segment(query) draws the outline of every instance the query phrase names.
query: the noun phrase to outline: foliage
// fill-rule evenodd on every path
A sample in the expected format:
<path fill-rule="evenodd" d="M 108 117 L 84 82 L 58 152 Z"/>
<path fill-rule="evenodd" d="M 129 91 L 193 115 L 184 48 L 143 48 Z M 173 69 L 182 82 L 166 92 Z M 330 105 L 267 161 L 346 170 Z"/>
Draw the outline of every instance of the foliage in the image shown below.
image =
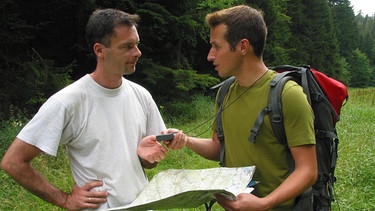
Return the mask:
<path fill-rule="evenodd" d="M 1 68 L 5 71 L 0 71 L 0 76 L 3 78 L 13 79 L 11 80 L 3 80 L 0 87 L 1 112 L 0 117 L 7 118 L 9 117 L 11 111 L 10 109 L 13 104 L 16 107 L 28 109 L 32 113 L 50 96 L 55 92 L 70 83 L 69 74 L 71 70 L 70 66 L 60 68 L 53 66 L 53 61 L 49 60 L 43 60 L 38 53 L 34 51 L 31 55 L 31 61 L 24 61 L 13 67 L 13 71 L 9 72 Z"/>
<path fill-rule="evenodd" d="M 356 22 L 355 17 L 353 10 L 350 6 L 349 0 L 328 0 L 332 13 L 334 30 L 338 41 L 340 57 L 337 63 L 338 71 L 336 70 L 337 78 L 346 84 L 349 84 L 351 75 L 348 62 L 349 58 L 354 50 L 358 47 L 358 32 L 359 28 Z"/>
<path fill-rule="evenodd" d="M 1 142 L 0 149 L 0 157 L 2 158 L 6 150 L 9 146 L 11 142 L 14 138 L 16 133 L 18 133 L 28 120 L 26 116 L 27 116 L 24 112 L 13 106 L 10 106 L 10 115 L 9 119 L 5 120 L 0 120 L 0 144 Z"/>
<path fill-rule="evenodd" d="M 360 31 L 359 38 L 359 48 L 370 60 L 370 62 L 373 66 L 375 63 L 375 58 L 374 51 L 375 46 L 374 42 L 375 32 L 375 22 L 374 18 L 375 17 L 371 18 L 367 16 L 360 20 L 358 16 L 358 23 L 360 27 L 362 30 Z"/>
<path fill-rule="evenodd" d="M 233 6 L 241 4 L 243 4 L 246 2 L 239 0 L 201 0 L 203 1 L 199 1 L 198 4 L 197 9 L 201 10 L 205 10 L 207 12 L 212 12 L 223 9 Z"/>
<path fill-rule="evenodd" d="M 350 85 L 350 81 L 351 75 L 349 68 L 349 65 L 347 61 L 344 57 L 340 57 L 338 61 L 339 78 L 337 79 L 339 80 L 343 83 L 349 85 Z"/>
<path fill-rule="evenodd" d="M 174 69 L 190 69 L 195 61 L 194 53 L 195 53 L 198 41 L 206 38 L 207 34 L 203 22 L 203 18 L 198 14 L 197 16 L 193 11 L 197 5 L 186 1 L 179 2 L 187 7 L 177 6 L 178 10 L 176 12 L 176 4 L 168 4 L 168 1 L 156 1 L 154 2 L 145 2 L 139 5 L 136 12 L 140 15 L 142 27 L 139 27 L 139 32 L 142 40 L 146 40 L 144 44 L 142 43 L 141 47 L 145 56 L 151 58 L 159 64 Z"/>
<path fill-rule="evenodd" d="M 368 60 L 367 56 L 358 49 L 357 48 L 354 52 L 353 50 L 352 56 L 348 59 L 350 59 L 351 79 L 350 85 L 354 87 L 365 87 L 370 86 L 370 85 L 372 81 L 371 81 L 374 75 L 374 71 L 371 67 Z"/>
<path fill-rule="evenodd" d="M 343 68 L 338 67 L 339 59 L 338 42 L 334 31 L 331 12 L 327 0 L 314 0 L 310 1 L 306 0 L 300 0 L 296 5 L 292 5 L 296 1 L 290 1 L 288 4 L 296 10 L 288 10 L 289 14 L 292 18 L 292 23 L 291 30 L 294 35 L 293 40 L 290 44 L 292 49 L 297 49 L 292 55 L 292 58 L 303 64 L 308 64 L 330 76 L 340 80 L 338 72 Z"/>
<path fill-rule="evenodd" d="M 0 22 L 3 27 L 0 31 L 0 42 L 3 47 L 0 50 L 0 119 L 9 118 L 11 106 L 28 109 L 30 113 L 34 113 L 41 103 L 53 93 L 68 84 L 74 60 L 73 51 L 74 46 L 78 49 L 79 43 L 75 37 L 83 31 L 79 24 L 83 22 L 82 19 L 74 18 L 83 14 L 84 10 L 89 3 L 86 1 L 50 1 L 46 2 L 2 0 L 0 6 L 2 12 Z M 79 10 L 72 10 L 76 5 Z"/>
<path fill-rule="evenodd" d="M 282 0 L 266 1 L 259 0 L 255 1 L 251 1 L 247 1 L 249 5 L 253 6 L 256 8 L 260 9 L 265 13 L 264 18 L 268 29 L 267 44 L 266 44 L 263 58 L 267 63 L 268 66 L 276 66 L 282 64 L 291 64 L 292 62 L 291 58 L 290 58 L 292 50 L 286 47 L 292 38 L 292 33 L 290 29 L 292 22 L 290 17 L 286 14 L 288 6 L 286 1 Z"/>
<path fill-rule="evenodd" d="M 132 78 L 132 76 L 128 76 L 133 80 L 144 85 L 151 93 L 159 104 L 167 104 L 175 100 L 187 102 L 191 101 L 191 96 L 196 93 L 208 93 L 208 88 L 218 83 L 219 80 L 207 74 L 199 74 L 193 70 L 174 69 L 153 63 L 151 59 L 142 59 L 139 63 L 137 68 L 141 70 L 137 71 L 137 78 Z M 139 78 L 143 78 L 140 81 Z"/>
<path fill-rule="evenodd" d="M 199 94 L 192 96 L 191 102 L 181 102 L 177 101 L 170 103 L 165 104 L 164 106 L 159 106 L 164 120 L 170 124 L 177 125 L 183 125 L 187 122 L 191 122 L 193 120 L 199 120 L 203 117 L 211 117 L 210 118 L 214 117 L 214 107 L 210 105 L 212 105 L 214 101 L 213 97 L 205 96 Z M 208 100 L 212 100 L 209 103 Z M 210 123 L 213 122 L 209 120 Z M 189 131 L 184 131 L 187 132 Z M 192 131 L 195 132 L 197 131 Z"/>
<path fill-rule="evenodd" d="M 100 0 L 96 1 L 74 0 L 28 1 L 0 0 L 1 19 L 0 42 L 2 46 L 0 50 L 0 92 L 1 111 L 0 118 L 6 118 L 9 114 L 5 114 L 11 104 L 36 110 L 42 102 L 62 85 L 57 81 L 75 80 L 94 69 L 95 63 L 84 39 L 84 28 L 90 13 L 96 8 L 117 8 L 127 12 L 140 14 L 141 20 L 138 29 L 141 39 L 142 58 L 149 66 L 137 66 L 137 72 L 129 77 L 150 89 L 157 101 L 164 104 L 173 99 L 183 99 L 188 102 L 192 93 L 206 93 L 212 81 L 207 75 L 214 73 L 211 62 L 205 61 L 209 50 L 209 30 L 204 21 L 206 13 L 240 4 L 248 4 L 263 11 L 268 28 L 268 34 L 264 57 L 265 63 L 269 66 L 284 64 L 300 65 L 307 64 L 347 84 L 351 83 L 357 86 L 375 86 L 374 68 L 375 64 L 375 23 L 374 16 L 365 16 L 354 13 L 349 0 L 276 0 L 272 1 L 254 0 L 185 0 L 177 1 L 155 0 L 150 1 L 138 0 Z M 365 70 L 368 80 L 361 82 L 356 70 L 358 63 L 353 57 L 358 57 L 357 49 L 366 56 L 371 70 Z M 152 67 L 166 72 L 155 71 L 145 74 Z M 161 91 L 155 84 L 163 84 Z M 64 78 L 53 82 L 56 76 Z M 168 83 L 172 77 L 172 84 Z M 184 77 L 179 79 L 173 77 Z"/>
<path fill-rule="evenodd" d="M 359 40 L 358 33 L 359 27 L 355 19 L 354 12 L 350 6 L 350 0 L 329 0 L 330 5 L 332 12 L 333 20 L 335 31 L 336 36 L 339 42 L 339 47 L 340 53 L 344 58 L 348 58 L 352 53 L 352 51 L 359 47 L 358 42 L 359 44 Z"/>

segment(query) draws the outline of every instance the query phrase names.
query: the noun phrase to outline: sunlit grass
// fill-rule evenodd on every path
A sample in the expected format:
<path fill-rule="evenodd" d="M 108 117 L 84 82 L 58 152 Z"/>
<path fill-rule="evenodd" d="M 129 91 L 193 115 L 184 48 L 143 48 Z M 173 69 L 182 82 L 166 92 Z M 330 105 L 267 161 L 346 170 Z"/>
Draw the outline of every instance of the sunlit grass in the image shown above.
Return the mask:
<path fill-rule="evenodd" d="M 337 177 L 336 187 L 337 203 L 334 203 L 334 210 L 338 210 L 338 206 L 343 210 L 375 210 L 375 144 L 375 88 L 371 89 L 351 89 L 349 93 L 350 98 L 347 104 L 343 107 L 340 121 L 337 125 L 340 140 L 339 147 L 339 155 L 336 173 Z"/>

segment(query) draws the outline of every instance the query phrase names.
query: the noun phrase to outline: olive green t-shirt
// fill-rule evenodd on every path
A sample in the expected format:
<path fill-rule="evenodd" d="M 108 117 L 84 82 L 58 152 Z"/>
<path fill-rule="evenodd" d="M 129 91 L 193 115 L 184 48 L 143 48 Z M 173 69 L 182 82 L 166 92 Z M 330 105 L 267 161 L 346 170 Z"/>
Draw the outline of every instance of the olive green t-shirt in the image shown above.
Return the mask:
<path fill-rule="evenodd" d="M 267 114 L 261 126 L 255 143 L 249 142 L 248 139 L 250 132 L 259 113 L 267 105 L 270 88 L 270 81 L 275 77 L 276 72 L 272 71 L 268 71 L 260 80 L 250 87 L 240 87 L 236 80 L 231 86 L 223 102 L 224 109 L 222 116 L 223 127 L 225 138 L 225 164 L 229 167 L 237 167 L 255 165 L 256 169 L 253 179 L 260 182 L 255 187 L 253 194 L 259 197 L 263 197 L 267 195 L 277 187 L 288 177 L 289 173 L 286 149 L 276 138 L 273 132 L 269 116 Z M 308 103 L 306 96 L 303 92 L 302 87 L 293 81 L 288 81 L 285 86 L 282 93 L 282 104 L 285 129 L 289 147 L 291 147 L 309 144 L 315 144 L 315 140 L 313 120 L 314 118 L 312 110 Z M 290 201 L 284 206 L 292 205 L 294 201 Z"/>

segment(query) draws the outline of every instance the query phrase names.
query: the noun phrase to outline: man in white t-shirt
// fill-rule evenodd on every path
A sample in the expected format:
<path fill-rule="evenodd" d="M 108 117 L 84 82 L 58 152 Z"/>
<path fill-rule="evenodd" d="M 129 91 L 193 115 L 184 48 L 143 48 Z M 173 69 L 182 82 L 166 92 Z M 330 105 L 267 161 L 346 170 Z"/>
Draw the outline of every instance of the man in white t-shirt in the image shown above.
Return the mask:
<path fill-rule="evenodd" d="M 2 168 L 20 184 L 28 190 L 39 197 L 62 208 L 70 210 L 93 209 L 103 209 L 125 205 L 132 202 L 147 183 L 147 178 L 142 168 L 152 168 L 166 156 L 167 149 L 158 142 L 154 134 L 158 134 L 166 130 L 164 123 L 157 107 L 149 92 L 139 85 L 127 80 L 122 76 L 134 73 L 137 60 L 142 55 L 138 48 L 139 36 L 136 29 L 138 16 L 128 14 L 118 10 L 111 9 L 95 10 L 86 25 L 86 38 L 97 59 L 97 65 L 95 70 L 53 95 L 40 109 L 30 122 L 23 128 L 5 154 L 1 164 Z M 69 155 L 72 173 L 76 184 L 72 189 L 71 193 L 66 193 L 54 186 L 40 175 L 30 164 L 31 160 L 43 152 L 53 156 L 57 155 L 58 145 L 64 145 Z M 181 131 L 174 136 L 177 141 L 186 138 Z"/>

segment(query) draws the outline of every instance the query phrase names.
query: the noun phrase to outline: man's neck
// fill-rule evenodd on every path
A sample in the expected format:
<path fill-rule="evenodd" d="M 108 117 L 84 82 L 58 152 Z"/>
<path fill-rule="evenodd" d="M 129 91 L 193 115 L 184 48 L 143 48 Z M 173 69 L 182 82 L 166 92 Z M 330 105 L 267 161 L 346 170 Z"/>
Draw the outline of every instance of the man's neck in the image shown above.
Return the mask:
<path fill-rule="evenodd" d="M 244 87 L 248 87 L 252 86 L 258 81 L 267 73 L 268 69 L 264 63 L 257 63 L 259 64 L 249 66 L 245 68 L 242 72 L 236 75 L 235 76 L 240 86 Z"/>
<path fill-rule="evenodd" d="M 90 75 L 93 79 L 96 82 L 100 85 L 106 88 L 110 89 L 114 89 L 120 87 L 122 83 L 122 76 L 118 75 L 113 75 L 105 73 L 96 69 L 95 71 L 90 74 Z"/>

